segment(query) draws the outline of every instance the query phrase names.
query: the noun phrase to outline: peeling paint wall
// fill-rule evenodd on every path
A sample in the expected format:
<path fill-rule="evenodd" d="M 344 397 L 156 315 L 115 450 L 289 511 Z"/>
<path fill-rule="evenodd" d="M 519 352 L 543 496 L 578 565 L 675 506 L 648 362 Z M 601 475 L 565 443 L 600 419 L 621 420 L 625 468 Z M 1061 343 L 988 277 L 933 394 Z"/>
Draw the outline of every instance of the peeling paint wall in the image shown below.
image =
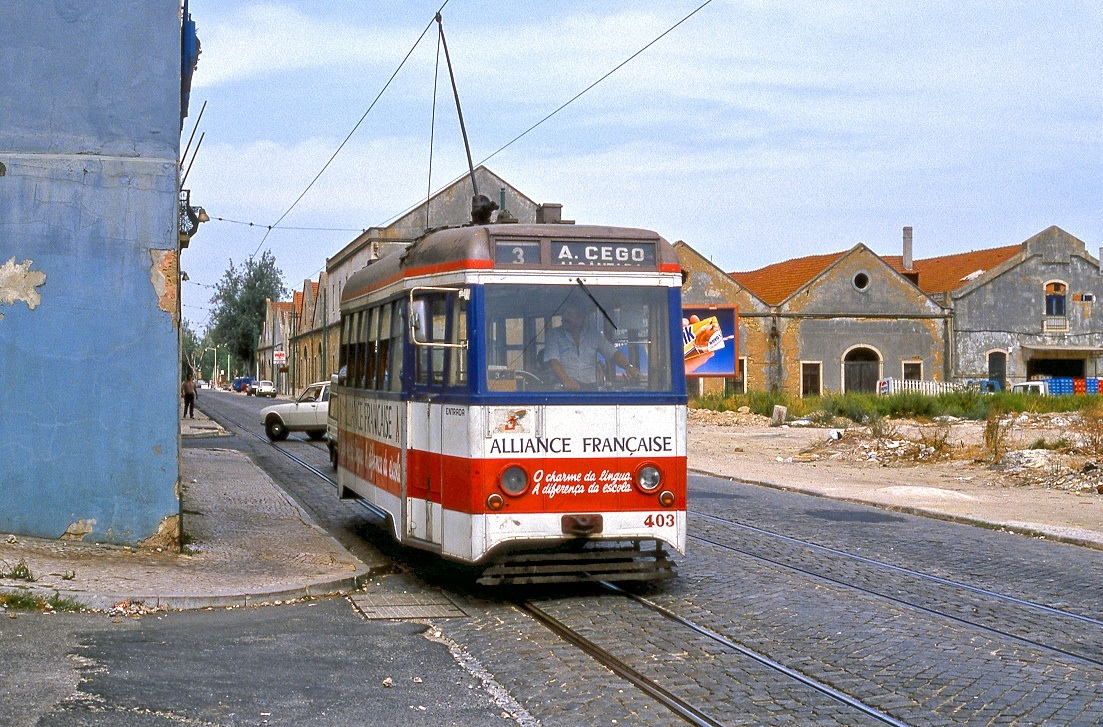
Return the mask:
<path fill-rule="evenodd" d="M 155 534 L 164 518 L 178 514 L 178 331 L 176 326 L 177 164 L 179 149 L 179 8 L 176 0 L 122 0 L 116 3 L 49 3 L 15 0 L 5 2 L 0 34 L 0 58 L 19 59 L 19 63 L 2 63 L 4 91 L 0 98 L 0 162 L 7 169 L 0 182 L 0 263 L 0 362 L 0 531 L 52 538 L 77 537 L 87 541 L 132 544 Z"/>
<path fill-rule="evenodd" d="M 25 303 L 31 311 L 41 302 L 41 294 L 35 289 L 45 283 L 46 276 L 42 271 L 31 271 L 32 261 L 26 260 L 17 264 L 13 256 L 9 261 L 0 267 L 0 305 L 11 305 L 18 301 Z M 0 314 L 1 321 L 4 314 Z"/>

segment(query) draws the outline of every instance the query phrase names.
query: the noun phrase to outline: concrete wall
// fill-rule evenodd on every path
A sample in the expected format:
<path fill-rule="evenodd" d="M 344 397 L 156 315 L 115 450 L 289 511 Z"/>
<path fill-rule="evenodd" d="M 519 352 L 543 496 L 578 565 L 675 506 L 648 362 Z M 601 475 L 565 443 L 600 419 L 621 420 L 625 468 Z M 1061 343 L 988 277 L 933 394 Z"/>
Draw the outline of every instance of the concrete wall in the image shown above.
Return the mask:
<path fill-rule="evenodd" d="M 66 534 L 98 542 L 136 543 L 159 531 L 175 534 L 178 524 L 178 404 L 179 400 L 177 182 L 180 118 L 180 26 L 178 0 L 134 0 L 111 3 L 71 3 L 6 0 L 0 34 L 0 238 L 0 531 L 53 538 Z"/>
<path fill-rule="evenodd" d="M 987 378 L 987 356 L 993 349 L 1009 352 L 1007 378 L 1011 382 L 1026 381 L 1028 360 L 1035 355 L 1056 358 L 1080 358 L 1085 360 L 1086 375 L 1103 375 L 1103 326 L 1098 319 L 1103 301 L 1103 280 L 1097 260 L 1088 253 L 1082 241 L 1056 227 L 1051 227 L 1025 242 L 1023 252 L 994 271 L 957 291 L 953 297 L 954 313 L 955 379 Z M 1067 284 L 1066 305 L 1067 332 L 1043 332 L 1045 313 L 1045 283 L 1056 280 Z M 1096 296 L 1092 303 L 1074 299 L 1085 294 Z"/>

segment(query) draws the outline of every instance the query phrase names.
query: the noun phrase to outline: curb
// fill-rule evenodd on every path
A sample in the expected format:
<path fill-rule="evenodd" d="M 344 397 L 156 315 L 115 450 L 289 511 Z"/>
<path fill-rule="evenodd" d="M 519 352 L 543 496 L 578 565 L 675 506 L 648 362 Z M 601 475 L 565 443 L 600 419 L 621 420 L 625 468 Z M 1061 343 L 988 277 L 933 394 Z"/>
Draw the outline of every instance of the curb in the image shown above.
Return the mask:
<path fill-rule="evenodd" d="M 719 479 L 837 501 L 877 508 L 893 512 L 918 516 L 993 530 L 1003 531 L 1032 538 L 1041 539 L 1103 551 L 1103 543 L 1042 530 L 955 515 L 913 506 L 884 504 L 852 497 L 838 497 L 798 486 L 742 478 L 735 476 L 721 474 L 697 468 L 686 468 L 689 473 L 712 477 Z"/>
<path fill-rule="evenodd" d="M 345 595 L 360 588 L 375 576 L 388 571 L 389 565 L 371 566 L 363 565 L 352 575 L 312 582 L 302 586 L 291 588 L 274 587 L 251 590 L 239 593 L 211 595 L 168 595 L 76 592 L 31 586 L 24 588 L 0 587 L 0 592 L 23 592 L 46 598 L 55 594 L 80 603 L 86 611 L 107 612 L 126 601 L 156 610 L 179 611 L 269 605 L 279 605 L 307 598 L 341 595 Z"/>

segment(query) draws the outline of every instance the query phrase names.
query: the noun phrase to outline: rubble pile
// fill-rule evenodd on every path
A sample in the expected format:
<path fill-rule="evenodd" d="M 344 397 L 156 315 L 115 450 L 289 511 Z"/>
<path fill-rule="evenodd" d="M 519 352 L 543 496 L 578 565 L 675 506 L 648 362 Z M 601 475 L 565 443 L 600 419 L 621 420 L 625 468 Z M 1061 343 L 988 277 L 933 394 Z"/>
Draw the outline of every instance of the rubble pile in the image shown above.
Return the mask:
<path fill-rule="evenodd" d="M 1001 458 L 998 468 L 1022 485 L 1035 486 L 1066 491 L 1103 494 L 1103 464 L 1099 460 L 1079 458 L 1074 455 L 1045 449 L 1027 449 L 1008 452 Z"/>
<path fill-rule="evenodd" d="M 839 434 L 837 430 L 830 430 L 824 441 L 805 450 L 793 460 L 802 461 L 830 460 L 877 464 L 881 466 L 912 466 L 922 463 L 951 459 L 952 449 L 946 446 L 936 446 L 936 438 L 926 441 L 918 441 L 890 434 L 886 436 L 877 436 L 868 428 L 853 428 Z"/>
<path fill-rule="evenodd" d="M 749 407 L 743 406 L 737 410 L 720 412 L 707 409 L 701 409 L 689 408 L 688 413 L 689 422 L 718 426 L 770 426 L 771 418 L 753 413 Z"/>

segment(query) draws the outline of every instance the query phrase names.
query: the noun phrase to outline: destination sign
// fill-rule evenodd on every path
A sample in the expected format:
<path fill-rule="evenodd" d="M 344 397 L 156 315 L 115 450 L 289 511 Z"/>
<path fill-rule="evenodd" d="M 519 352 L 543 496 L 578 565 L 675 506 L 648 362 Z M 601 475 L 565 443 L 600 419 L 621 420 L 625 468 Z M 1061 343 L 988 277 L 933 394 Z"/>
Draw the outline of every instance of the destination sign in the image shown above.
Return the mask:
<path fill-rule="evenodd" d="M 540 243 L 536 241 L 497 241 L 495 248 L 495 264 L 500 265 L 540 265 Z"/>
<path fill-rule="evenodd" d="M 557 265 L 602 266 L 615 267 L 655 267 L 655 246 L 653 242 L 636 243 L 631 242 L 573 241 L 551 241 L 551 263 Z"/>

